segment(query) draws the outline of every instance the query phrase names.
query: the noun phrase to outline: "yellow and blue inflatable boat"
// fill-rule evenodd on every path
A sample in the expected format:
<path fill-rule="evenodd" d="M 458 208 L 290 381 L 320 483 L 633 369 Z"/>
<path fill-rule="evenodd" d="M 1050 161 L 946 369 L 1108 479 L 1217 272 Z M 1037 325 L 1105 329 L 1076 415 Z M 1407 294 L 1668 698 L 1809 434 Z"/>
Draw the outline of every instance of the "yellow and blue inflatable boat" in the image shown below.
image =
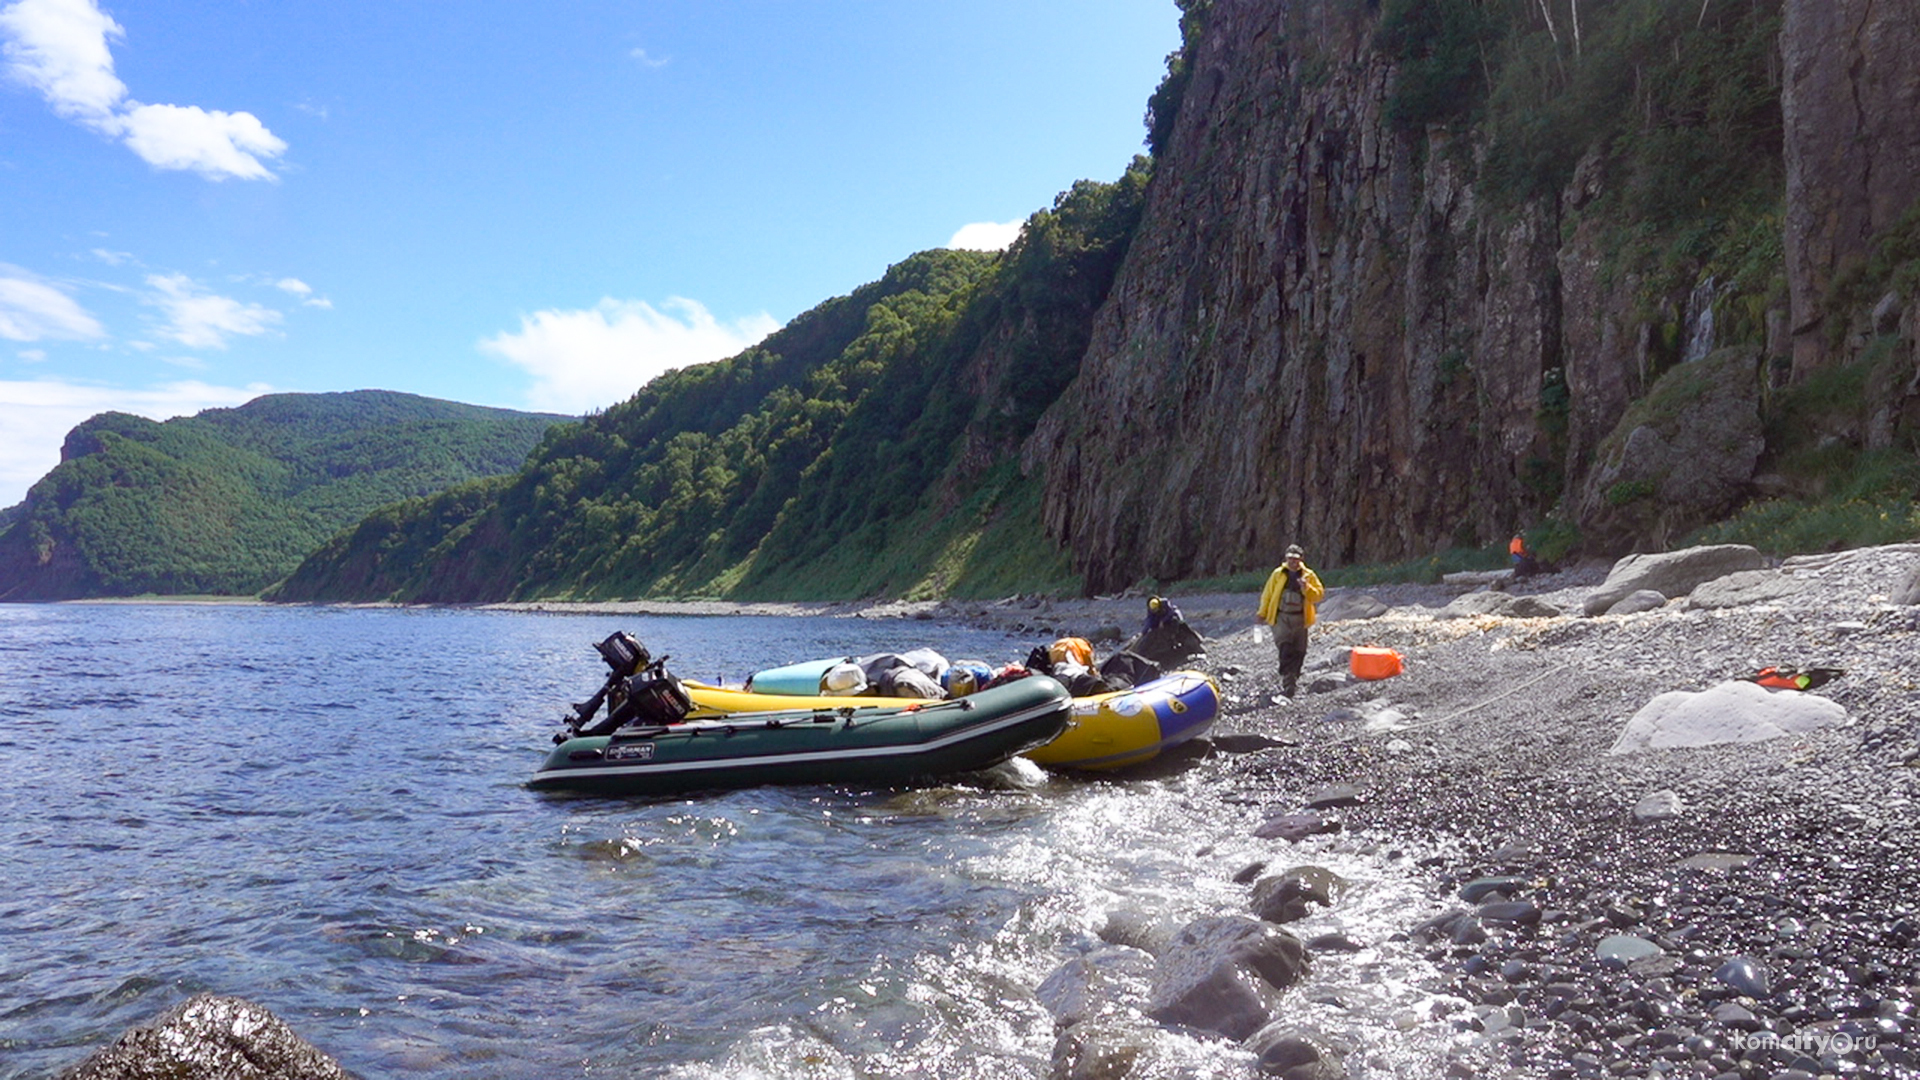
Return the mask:
<path fill-rule="evenodd" d="M 1050 742 L 1021 755 L 1051 769 L 1098 770 L 1114 769 L 1145 763 L 1162 752 L 1192 740 L 1209 729 L 1220 712 L 1219 690 L 1210 677 L 1198 671 L 1180 671 L 1152 680 L 1130 690 L 1073 699 L 1069 727 Z"/>
<path fill-rule="evenodd" d="M 1052 770 L 1108 770 L 1141 764 L 1208 731 L 1220 712 L 1219 689 L 1209 676 L 1197 671 L 1178 671 L 1125 691 L 1072 698 L 1072 713 L 1068 728 L 1051 742 L 1020 755 Z M 684 688 L 695 708 L 690 720 L 781 710 L 853 710 L 857 712 L 892 710 L 926 702 L 922 699 L 857 696 L 841 697 L 734 690 L 683 680 Z"/>

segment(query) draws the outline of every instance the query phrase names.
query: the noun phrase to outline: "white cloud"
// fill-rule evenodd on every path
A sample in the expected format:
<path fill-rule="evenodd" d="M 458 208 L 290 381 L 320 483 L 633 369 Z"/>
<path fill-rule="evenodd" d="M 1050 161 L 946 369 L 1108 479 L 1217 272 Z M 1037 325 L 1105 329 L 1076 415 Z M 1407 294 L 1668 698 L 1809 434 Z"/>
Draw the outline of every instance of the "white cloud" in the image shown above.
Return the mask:
<path fill-rule="evenodd" d="M 670 63 L 671 57 L 655 58 L 648 53 L 646 49 L 636 47 L 630 51 L 630 56 L 638 61 L 644 66 L 650 68 L 660 68 Z"/>
<path fill-rule="evenodd" d="M 287 146 L 249 112 L 208 111 L 195 106 L 145 105 L 127 97 L 128 89 L 116 76 L 109 42 L 125 38 L 125 30 L 97 7 L 95 0 L 19 0 L 0 11 L 0 50 L 11 78 L 38 92 L 59 115 L 124 142 L 132 151 L 157 168 L 195 171 L 210 179 L 276 179 L 260 159 L 278 157 Z"/>
<path fill-rule="evenodd" d="M 27 363 L 43 363 L 47 358 L 46 351 L 39 349 L 20 350 L 17 354 L 18 358 Z"/>
<path fill-rule="evenodd" d="M 331 309 L 333 305 L 330 299 L 314 296 L 312 288 L 304 282 L 296 278 L 288 277 L 275 282 L 275 287 L 294 296 L 299 297 L 303 306 L 325 309 Z"/>
<path fill-rule="evenodd" d="M 276 310 L 209 292 L 183 274 L 147 275 L 146 282 L 156 291 L 146 298 L 146 302 L 163 309 L 169 324 L 158 331 L 161 336 L 193 348 L 224 348 L 229 335 L 253 336 L 265 333 L 282 321 L 283 315 Z"/>
<path fill-rule="evenodd" d="M 134 260 L 132 253 L 114 251 L 103 248 L 94 248 L 90 251 L 97 259 L 111 266 L 119 266 Z"/>
<path fill-rule="evenodd" d="M 980 222 L 968 224 L 959 229 L 947 243 L 946 248 L 990 251 L 1004 250 L 1017 240 L 1024 225 L 1023 221 L 1017 220 L 1009 223 Z"/>
<path fill-rule="evenodd" d="M 120 116 L 120 131 L 130 149 L 157 168 L 196 171 L 210 179 L 275 179 L 259 158 L 277 158 L 287 146 L 251 114 L 204 110 L 196 106 L 129 104 L 133 106 Z"/>
<path fill-rule="evenodd" d="M 46 339 L 87 340 L 103 337 L 106 332 L 99 322 L 75 301 L 60 290 L 0 265 L 0 338 L 24 342 Z"/>
<path fill-rule="evenodd" d="M 519 332 L 504 332 L 478 342 L 481 351 L 500 356 L 530 373 L 535 381 L 527 394 L 528 408 L 575 414 L 624 400 L 646 383 L 666 371 L 734 355 L 778 329 L 780 324 L 764 312 L 723 326 L 700 302 L 672 297 L 659 310 L 642 301 L 619 301 L 608 298 L 588 310 L 549 310 L 522 317 Z"/>
<path fill-rule="evenodd" d="M 215 386 L 196 381 L 176 382 L 142 390 L 86 385 L 56 380 L 0 381 L 0 507 L 11 506 L 24 497 L 26 490 L 59 462 L 60 449 L 70 428 L 103 411 L 123 411 L 159 420 L 196 413 L 204 409 L 239 405 L 273 389 L 260 383 L 243 388 Z"/>
<path fill-rule="evenodd" d="M 0 33 L 8 39 L 1 52 L 13 77 L 41 94 L 60 116 L 96 126 L 109 121 L 128 88 L 115 76 L 108 41 L 124 37 L 124 30 L 90 0 L 21 0 L 0 12 Z"/>

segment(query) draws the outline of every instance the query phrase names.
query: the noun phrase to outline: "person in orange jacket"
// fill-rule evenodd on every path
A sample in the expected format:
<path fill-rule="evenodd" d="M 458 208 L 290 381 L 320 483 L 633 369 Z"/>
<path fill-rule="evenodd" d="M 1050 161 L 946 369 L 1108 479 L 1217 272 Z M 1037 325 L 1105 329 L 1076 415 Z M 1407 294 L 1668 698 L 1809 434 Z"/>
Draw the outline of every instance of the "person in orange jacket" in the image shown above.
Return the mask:
<path fill-rule="evenodd" d="M 1517 532 L 1510 542 L 1509 549 L 1512 565 L 1512 577 L 1519 580 L 1540 573 L 1540 568 L 1534 553 L 1528 549 L 1524 535 Z"/>
<path fill-rule="evenodd" d="M 1284 562 L 1272 572 L 1262 592 L 1258 611 L 1260 619 L 1273 627 L 1284 694 L 1289 697 L 1294 696 L 1308 645 L 1308 629 L 1315 623 L 1317 603 L 1324 597 L 1324 588 L 1317 576 L 1304 562 L 1304 552 L 1297 544 L 1287 548 Z"/>

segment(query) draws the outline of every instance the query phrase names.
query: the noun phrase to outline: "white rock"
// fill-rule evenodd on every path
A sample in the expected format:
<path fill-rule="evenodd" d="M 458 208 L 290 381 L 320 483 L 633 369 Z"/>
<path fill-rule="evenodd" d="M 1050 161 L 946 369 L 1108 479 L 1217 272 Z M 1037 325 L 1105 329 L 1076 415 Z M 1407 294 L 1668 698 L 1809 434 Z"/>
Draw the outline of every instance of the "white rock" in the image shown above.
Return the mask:
<path fill-rule="evenodd" d="M 1656 821 L 1668 820 L 1679 817 L 1687 809 L 1684 800 L 1675 792 L 1670 789 L 1665 789 L 1651 793 L 1638 801 L 1631 813 L 1637 822 L 1646 823 Z"/>
<path fill-rule="evenodd" d="M 1761 741 L 1849 722 L 1845 708 L 1823 697 L 1796 691 L 1771 691 L 1747 681 L 1729 681 L 1702 692 L 1672 691 L 1658 695 L 1629 720 L 1610 752 L 1616 755 L 1649 749 L 1663 749 Z"/>
<path fill-rule="evenodd" d="M 1369 701 L 1360 705 L 1359 710 L 1365 719 L 1364 730 L 1372 734 L 1400 731 L 1410 726 L 1408 716 L 1399 710 L 1379 701 Z"/>

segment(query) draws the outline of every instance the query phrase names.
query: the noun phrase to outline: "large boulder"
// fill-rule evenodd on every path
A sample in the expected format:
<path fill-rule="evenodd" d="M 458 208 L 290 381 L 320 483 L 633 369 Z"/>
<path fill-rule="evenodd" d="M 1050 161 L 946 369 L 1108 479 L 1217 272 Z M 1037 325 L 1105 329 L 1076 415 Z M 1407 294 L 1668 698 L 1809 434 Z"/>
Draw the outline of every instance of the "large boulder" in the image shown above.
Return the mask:
<path fill-rule="evenodd" d="M 1370 594 L 1358 593 L 1343 589 L 1332 589 L 1316 609 L 1317 620 L 1323 623 L 1338 621 L 1371 619 L 1384 615 L 1390 608 L 1386 604 Z"/>
<path fill-rule="evenodd" d="M 1286 989 L 1301 977 L 1307 964 L 1305 947 L 1294 935 L 1246 916 L 1214 916 L 1196 920 L 1183 929 L 1175 943 L 1160 957 L 1150 989 L 1148 1014 L 1157 1021 L 1214 1032 L 1236 1040 L 1247 1039 L 1269 1021 L 1268 989 Z"/>
<path fill-rule="evenodd" d="M 1631 615 L 1660 609 L 1668 603 L 1668 597 L 1656 590 L 1641 589 L 1630 593 L 1608 606 L 1603 613 L 1609 615 Z"/>
<path fill-rule="evenodd" d="M 1909 572 L 1904 581 L 1896 586 L 1892 594 L 1892 599 L 1894 603 L 1902 605 L 1920 605 L 1920 566 L 1916 566 Z"/>
<path fill-rule="evenodd" d="M 1689 609 L 1703 610 L 1731 608 L 1791 599 L 1805 590 L 1804 583 L 1777 570 L 1751 570 L 1738 572 L 1698 585 L 1689 596 L 1686 604 Z"/>
<path fill-rule="evenodd" d="M 297 1036 L 287 1024 L 261 1006 L 240 998 L 200 994 L 160 1015 L 152 1025 L 127 1031 L 116 1043 L 93 1054 L 61 1076 L 64 1080 L 352 1080 L 351 1075 L 331 1058 Z"/>
<path fill-rule="evenodd" d="M 1096 1018 L 1124 1013 L 1129 1010 L 1143 1010 L 1149 985 L 1156 966 L 1153 956 L 1141 950 L 1124 946 L 1107 946 L 1089 954 L 1071 959 L 1056 969 L 1037 989 L 1036 997 L 1052 1016 L 1058 1026 L 1066 1027 Z"/>
<path fill-rule="evenodd" d="M 1254 914 L 1266 922 L 1281 923 L 1296 921 L 1311 913 L 1315 906 L 1328 907 L 1348 887 L 1348 882 L 1330 870 L 1316 866 L 1301 866 L 1257 880 L 1252 886 L 1250 902 Z"/>
<path fill-rule="evenodd" d="M 1694 547 L 1670 552 L 1628 555 L 1617 562 L 1604 582 L 1587 597 L 1583 609 L 1588 616 L 1606 613 L 1615 603 L 1638 591 L 1651 590 L 1670 598 L 1687 595 L 1699 585 L 1737 572 L 1762 569 L 1767 566 L 1767 558 L 1751 546 L 1728 544 Z"/>
<path fill-rule="evenodd" d="M 1746 497 L 1765 443 L 1760 409 L 1759 354 L 1755 349 L 1724 349 L 1698 361 L 1680 364 L 1663 375 L 1640 401 L 1634 403 L 1596 452 L 1595 465 L 1582 484 L 1577 503 L 1579 523 L 1584 534 L 1603 547 L 1663 546 L 1668 538 L 1720 519 Z"/>
<path fill-rule="evenodd" d="M 1702 692 L 1672 691 L 1658 695 L 1631 718 L 1609 752 L 1623 754 L 1652 749 L 1684 748 L 1760 741 L 1849 722 L 1845 707 L 1818 695 L 1789 690 L 1770 690 L 1748 681 L 1729 681 Z"/>

